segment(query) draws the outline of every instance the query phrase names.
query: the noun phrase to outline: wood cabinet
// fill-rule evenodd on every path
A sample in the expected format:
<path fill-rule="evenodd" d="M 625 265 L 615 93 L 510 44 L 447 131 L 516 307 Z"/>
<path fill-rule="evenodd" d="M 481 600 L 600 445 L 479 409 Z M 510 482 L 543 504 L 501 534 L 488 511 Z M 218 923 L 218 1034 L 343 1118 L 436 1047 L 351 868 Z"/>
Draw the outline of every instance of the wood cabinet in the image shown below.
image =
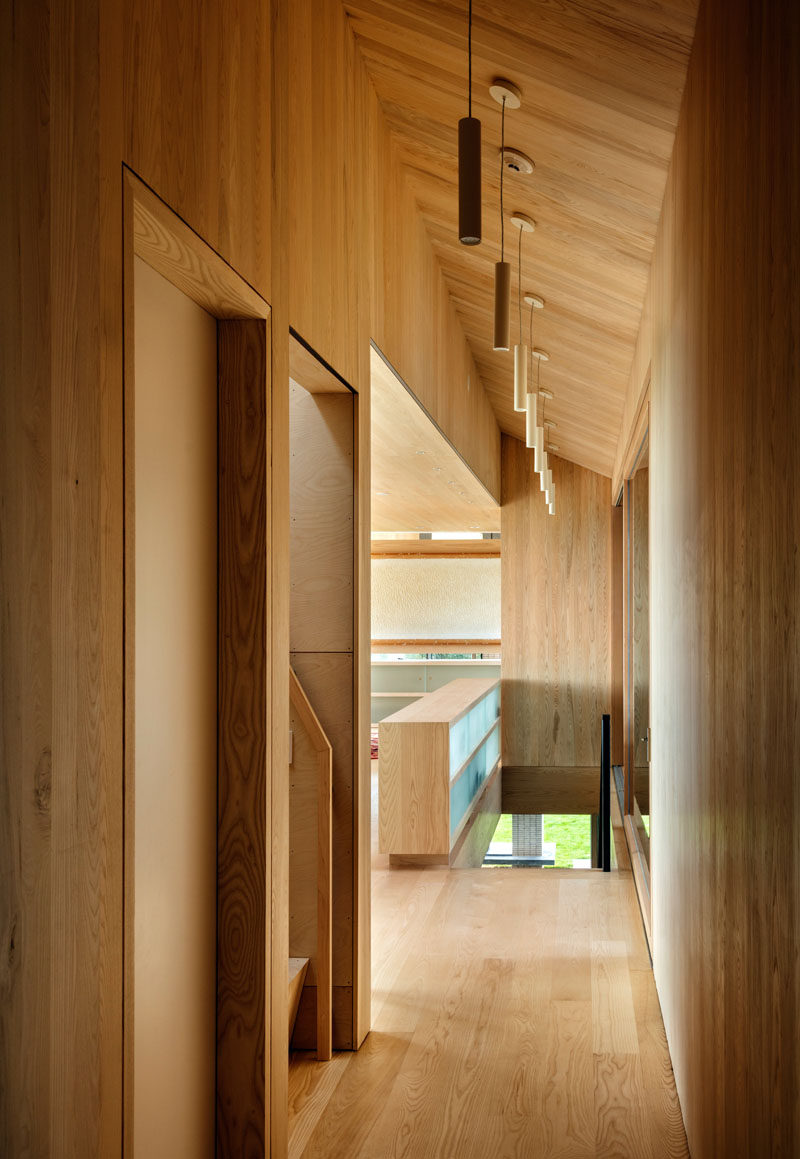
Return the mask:
<path fill-rule="evenodd" d="M 381 852 L 400 858 L 453 864 L 465 833 L 480 813 L 492 787 L 497 788 L 500 760 L 500 681 L 492 678 L 459 678 L 388 717 L 379 724 L 379 828 Z"/>

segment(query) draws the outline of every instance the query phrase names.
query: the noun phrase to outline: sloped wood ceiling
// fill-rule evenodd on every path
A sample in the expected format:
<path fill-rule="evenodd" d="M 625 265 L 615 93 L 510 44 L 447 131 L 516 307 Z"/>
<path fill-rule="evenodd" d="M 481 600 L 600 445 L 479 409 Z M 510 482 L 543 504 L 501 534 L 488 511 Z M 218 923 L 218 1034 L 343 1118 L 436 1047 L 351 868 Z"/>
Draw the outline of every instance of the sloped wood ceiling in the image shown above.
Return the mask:
<path fill-rule="evenodd" d="M 522 90 L 522 108 L 506 114 L 506 145 L 521 149 L 536 162 L 533 176 L 505 173 L 506 259 L 512 262 L 512 343 L 517 337 L 517 232 L 507 219 L 514 210 L 526 211 L 538 224 L 523 240 L 523 292 L 534 289 L 547 303 L 534 317 L 535 344 L 550 352 L 551 361 L 542 368 L 541 385 L 556 395 L 546 412 L 558 425 L 552 436 L 561 456 L 610 476 L 694 29 L 697 0 L 538 0 L 527 2 L 473 0 L 473 112 L 483 123 L 483 243 L 477 247 L 460 246 L 457 236 L 457 122 L 467 112 L 466 0 L 344 0 L 344 5 L 389 124 L 398 141 L 410 181 L 501 428 L 524 439 L 524 416 L 513 413 L 513 354 L 492 351 L 493 273 L 500 256 L 499 185 L 500 109 L 487 90 L 498 75 L 514 81 Z M 527 342 L 529 312 L 523 306 L 523 331 Z"/>

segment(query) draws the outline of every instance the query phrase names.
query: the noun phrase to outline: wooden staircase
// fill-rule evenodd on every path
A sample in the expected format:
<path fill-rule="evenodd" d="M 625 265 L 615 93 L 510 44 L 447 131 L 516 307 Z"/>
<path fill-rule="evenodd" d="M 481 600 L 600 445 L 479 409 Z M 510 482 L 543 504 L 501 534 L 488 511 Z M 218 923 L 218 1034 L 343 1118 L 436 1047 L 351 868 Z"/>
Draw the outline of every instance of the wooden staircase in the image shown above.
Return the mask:
<path fill-rule="evenodd" d="M 290 700 L 292 743 L 290 789 L 290 915 L 289 938 L 290 966 L 290 1043 L 297 1049 L 316 1049 L 318 1060 L 330 1060 L 332 1051 L 332 747 L 294 671 L 290 667 Z"/>

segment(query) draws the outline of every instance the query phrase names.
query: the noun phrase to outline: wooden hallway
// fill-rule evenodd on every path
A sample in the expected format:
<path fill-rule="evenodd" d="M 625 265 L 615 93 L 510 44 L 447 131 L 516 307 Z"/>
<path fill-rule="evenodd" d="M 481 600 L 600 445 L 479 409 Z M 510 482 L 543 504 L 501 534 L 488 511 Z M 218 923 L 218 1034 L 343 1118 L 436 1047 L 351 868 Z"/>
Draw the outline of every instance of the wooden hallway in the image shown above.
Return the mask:
<path fill-rule="evenodd" d="M 673 1159 L 689 1155 L 633 880 L 625 862 L 608 876 L 596 871 L 487 869 L 450 871 L 445 868 L 389 870 L 385 859 L 373 852 L 373 1028 L 359 1053 L 339 1053 L 327 1065 L 296 1051 L 290 1066 L 290 1156 L 294 1159 L 583 1159 Z"/>

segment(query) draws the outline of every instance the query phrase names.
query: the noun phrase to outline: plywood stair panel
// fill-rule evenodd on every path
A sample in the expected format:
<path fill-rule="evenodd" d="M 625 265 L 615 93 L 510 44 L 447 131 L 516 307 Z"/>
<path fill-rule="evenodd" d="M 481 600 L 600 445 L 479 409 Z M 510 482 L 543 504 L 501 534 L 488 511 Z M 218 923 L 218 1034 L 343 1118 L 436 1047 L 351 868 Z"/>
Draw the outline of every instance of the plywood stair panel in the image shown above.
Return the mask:
<path fill-rule="evenodd" d="M 299 957 L 289 957 L 288 986 L 289 1037 L 291 1041 L 293 1033 L 301 996 L 309 964 L 309 958 Z"/>
<path fill-rule="evenodd" d="M 306 963 L 296 967 L 293 986 L 290 973 L 290 1040 L 293 1047 L 299 1049 L 316 1049 L 318 1060 L 330 1060 L 332 1053 L 332 747 L 294 671 L 290 669 L 290 723 L 292 738 L 290 789 L 290 917 L 289 938 L 290 964 Z"/>

